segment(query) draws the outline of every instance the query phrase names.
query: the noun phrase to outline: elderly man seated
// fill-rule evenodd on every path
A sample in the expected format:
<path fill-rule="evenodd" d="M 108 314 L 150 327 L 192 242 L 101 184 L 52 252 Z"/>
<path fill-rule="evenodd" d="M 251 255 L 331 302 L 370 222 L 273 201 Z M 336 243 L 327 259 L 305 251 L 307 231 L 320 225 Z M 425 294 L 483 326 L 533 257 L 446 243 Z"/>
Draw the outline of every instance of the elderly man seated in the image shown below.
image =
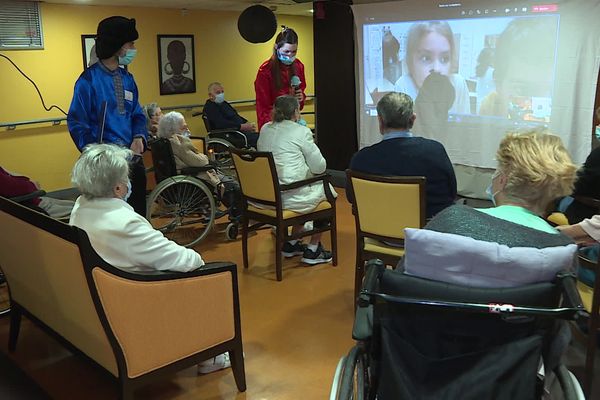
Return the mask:
<path fill-rule="evenodd" d="M 201 267 L 205 264 L 201 256 L 196 251 L 183 247 L 168 239 L 159 231 L 154 229 L 146 219 L 138 214 L 134 210 L 126 201 L 131 193 L 131 184 L 129 178 L 129 162 L 133 155 L 131 150 L 108 144 L 94 144 L 86 147 L 72 170 L 72 181 L 82 194 L 77 200 L 71 214 L 69 223 L 82 229 L 88 234 L 90 242 L 95 251 L 105 260 L 116 267 L 130 272 L 160 270 L 187 272 Z M 206 373 L 230 367 L 229 355 L 224 353 L 199 365 L 199 372 Z"/>
<path fill-rule="evenodd" d="M 409 95 L 403 93 L 391 92 L 381 98 L 377 104 L 379 127 L 382 138 L 381 142 L 362 149 L 353 156 L 350 165 L 351 170 L 379 176 L 424 176 L 426 180 L 426 217 L 430 218 L 445 208 L 453 204 L 457 195 L 456 179 L 453 167 L 443 145 L 435 140 L 413 136 L 411 129 L 416 119 L 413 109 L 413 102 Z"/>
<path fill-rule="evenodd" d="M 239 115 L 235 109 L 225 100 L 225 94 L 223 85 L 218 82 L 214 82 L 208 85 L 208 92 L 209 98 L 204 105 L 203 112 L 208 120 L 211 130 L 222 129 L 233 129 L 239 131 L 245 135 L 249 146 L 256 148 L 258 137 L 255 124 L 248 121 Z"/>

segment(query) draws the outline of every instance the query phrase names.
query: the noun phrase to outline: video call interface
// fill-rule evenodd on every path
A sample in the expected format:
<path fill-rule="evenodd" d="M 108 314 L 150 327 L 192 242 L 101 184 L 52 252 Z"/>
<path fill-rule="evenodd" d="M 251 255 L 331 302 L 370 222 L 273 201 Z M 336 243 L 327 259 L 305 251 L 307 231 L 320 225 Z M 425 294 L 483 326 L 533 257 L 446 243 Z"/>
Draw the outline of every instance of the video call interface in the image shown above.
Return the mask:
<path fill-rule="evenodd" d="M 449 8 L 448 12 L 453 18 L 446 19 L 366 23 L 363 27 L 364 112 L 373 117 L 377 115 L 376 104 L 381 97 L 391 91 L 407 93 L 414 99 L 416 114 L 431 114 L 451 122 L 473 122 L 484 119 L 508 120 L 525 124 L 549 124 L 552 116 L 553 84 L 555 80 L 558 37 L 560 22 L 557 4 L 525 5 L 519 7 Z"/>

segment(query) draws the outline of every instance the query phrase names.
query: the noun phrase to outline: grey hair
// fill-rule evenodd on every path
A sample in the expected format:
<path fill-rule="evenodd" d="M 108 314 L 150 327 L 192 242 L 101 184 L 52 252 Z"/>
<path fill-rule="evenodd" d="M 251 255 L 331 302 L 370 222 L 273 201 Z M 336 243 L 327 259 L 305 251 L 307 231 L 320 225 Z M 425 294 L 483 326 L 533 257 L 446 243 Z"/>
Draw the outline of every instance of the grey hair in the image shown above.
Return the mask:
<path fill-rule="evenodd" d="M 181 125 L 185 121 L 184 117 L 180 112 L 172 111 L 163 116 L 158 125 L 158 129 L 157 133 L 158 137 L 163 138 L 169 138 L 178 133 L 179 133 Z"/>
<path fill-rule="evenodd" d="M 377 111 L 383 122 L 383 127 L 386 129 L 408 129 L 412 128 L 413 105 L 413 101 L 410 96 L 404 93 L 392 92 L 382 97 L 377 104 Z"/>
<path fill-rule="evenodd" d="M 159 108 L 158 104 L 155 102 L 147 104 L 143 107 L 144 113 L 145 111 L 146 120 L 147 130 L 150 131 L 151 125 L 151 119 L 157 108 Z"/>
<path fill-rule="evenodd" d="M 114 197 L 114 186 L 128 182 L 129 178 L 129 161 L 133 154 L 132 150 L 111 144 L 91 144 L 86 146 L 73 168 L 71 178 L 71 182 L 77 187 L 84 197 L 91 199 L 96 198 L 109 198 Z"/>
<path fill-rule="evenodd" d="M 299 104 L 298 99 L 294 96 L 288 95 L 284 95 L 276 98 L 273 108 L 273 122 L 280 122 L 286 120 L 291 120 L 295 113 L 299 108 Z"/>
<path fill-rule="evenodd" d="M 216 81 L 211 83 L 208 86 L 208 92 L 210 93 L 213 88 L 213 87 L 218 86 L 224 87 L 223 86 L 220 82 Z"/>

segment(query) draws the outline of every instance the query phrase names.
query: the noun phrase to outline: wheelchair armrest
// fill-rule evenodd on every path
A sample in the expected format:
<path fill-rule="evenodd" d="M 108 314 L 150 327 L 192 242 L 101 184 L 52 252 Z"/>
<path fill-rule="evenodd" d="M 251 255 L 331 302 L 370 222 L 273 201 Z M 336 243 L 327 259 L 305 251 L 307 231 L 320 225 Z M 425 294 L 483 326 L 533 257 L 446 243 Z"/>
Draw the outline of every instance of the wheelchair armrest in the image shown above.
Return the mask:
<path fill-rule="evenodd" d="M 382 261 L 378 259 L 373 259 L 368 261 L 365 267 L 365 277 L 358 300 L 358 307 L 363 308 L 368 307 L 371 303 L 371 297 L 369 293 L 375 292 L 378 285 L 379 280 L 384 271 L 386 267 Z"/>
<path fill-rule="evenodd" d="M 557 274 L 557 278 L 560 282 L 561 287 L 563 294 L 564 307 L 579 308 L 585 310 L 579 293 L 576 286 L 576 282 L 577 278 L 575 273 L 564 271 Z"/>
<path fill-rule="evenodd" d="M 180 170 L 181 174 L 186 175 L 195 175 L 200 172 L 205 172 L 213 170 L 217 170 L 215 166 L 210 163 L 206 165 L 201 167 L 187 167 L 183 168 Z"/>
<path fill-rule="evenodd" d="M 242 135 L 244 134 L 239 130 L 232 128 L 223 128 L 221 129 L 214 129 L 209 131 L 208 133 L 209 135 L 213 134 L 226 133 L 234 133 Z"/>
<path fill-rule="evenodd" d="M 23 195 L 10 197 L 9 199 L 15 202 L 20 203 L 35 199 L 36 198 L 46 195 L 46 192 L 43 190 L 36 190 L 36 191 Z"/>
<path fill-rule="evenodd" d="M 370 305 L 366 307 L 358 307 L 356 311 L 354 323 L 353 325 L 352 336 L 354 340 L 365 341 L 372 337 L 373 329 L 373 305 Z"/>

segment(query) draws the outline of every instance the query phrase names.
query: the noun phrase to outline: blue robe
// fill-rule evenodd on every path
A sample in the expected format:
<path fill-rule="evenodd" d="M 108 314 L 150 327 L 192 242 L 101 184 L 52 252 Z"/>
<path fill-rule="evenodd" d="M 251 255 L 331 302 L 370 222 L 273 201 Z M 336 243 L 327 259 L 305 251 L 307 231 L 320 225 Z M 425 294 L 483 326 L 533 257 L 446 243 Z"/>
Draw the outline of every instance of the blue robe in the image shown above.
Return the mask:
<path fill-rule="evenodd" d="M 139 103 L 137 86 L 133 77 L 129 72 L 122 68 L 112 71 L 108 70 L 101 62 L 97 62 L 82 73 L 75 84 L 74 93 L 67 119 L 68 129 L 75 144 L 80 151 L 87 145 L 91 143 L 111 143 L 130 148 L 134 138 L 141 137 L 145 143 L 147 138 L 146 125 L 146 117 Z"/>

